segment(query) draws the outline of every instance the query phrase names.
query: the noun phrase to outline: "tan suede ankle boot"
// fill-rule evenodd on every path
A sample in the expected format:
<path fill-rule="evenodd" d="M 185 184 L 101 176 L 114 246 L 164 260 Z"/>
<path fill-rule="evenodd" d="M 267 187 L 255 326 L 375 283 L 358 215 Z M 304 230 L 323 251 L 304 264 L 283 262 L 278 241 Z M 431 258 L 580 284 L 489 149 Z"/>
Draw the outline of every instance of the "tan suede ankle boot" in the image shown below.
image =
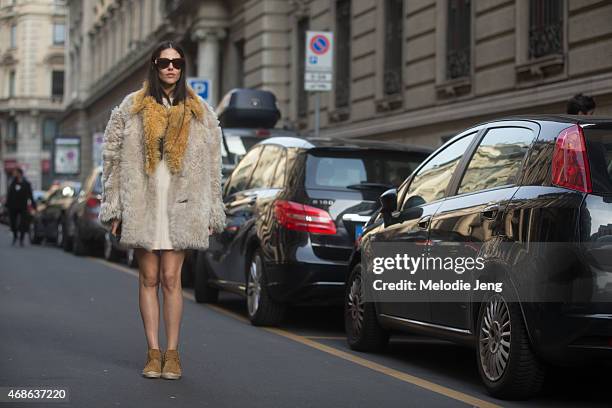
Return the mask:
<path fill-rule="evenodd" d="M 164 353 L 162 373 L 161 372 L 161 377 L 167 379 L 178 379 L 182 376 L 182 372 L 178 350 L 169 350 Z"/>
<path fill-rule="evenodd" d="M 162 355 L 160 349 L 148 349 L 147 356 L 147 361 L 145 366 L 142 372 L 142 375 L 149 378 L 158 378 L 161 376 L 162 360 Z"/>

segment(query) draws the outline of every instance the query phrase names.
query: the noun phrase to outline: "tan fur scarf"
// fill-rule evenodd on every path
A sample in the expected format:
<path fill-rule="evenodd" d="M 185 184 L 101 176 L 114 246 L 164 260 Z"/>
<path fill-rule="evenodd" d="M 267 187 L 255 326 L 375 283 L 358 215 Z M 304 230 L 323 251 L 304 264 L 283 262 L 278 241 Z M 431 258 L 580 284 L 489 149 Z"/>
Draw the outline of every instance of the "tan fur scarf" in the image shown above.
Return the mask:
<path fill-rule="evenodd" d="M 148 95 L 148 84 L 145 80 L 142 88 L 135 94 L 133 105 L 131 110 L 134 114 L 142 111 L 143 126 L 145 149 L 145 170 L 149 177 L 153 174 L 161 158 L 159 147 L 160 139 L 164 137 L 163 143 L 165 159 L 170 171 L 175 174 L 181 171 L 183 158 L 188 142 L 190 123 L 193 115 L 200 121 L 204 116 L 204 111 L 196 93 L 187 84 L 187 97 L 185 101 L 179 104 L 168 107 L 158 103 L 152 96 Z"/>

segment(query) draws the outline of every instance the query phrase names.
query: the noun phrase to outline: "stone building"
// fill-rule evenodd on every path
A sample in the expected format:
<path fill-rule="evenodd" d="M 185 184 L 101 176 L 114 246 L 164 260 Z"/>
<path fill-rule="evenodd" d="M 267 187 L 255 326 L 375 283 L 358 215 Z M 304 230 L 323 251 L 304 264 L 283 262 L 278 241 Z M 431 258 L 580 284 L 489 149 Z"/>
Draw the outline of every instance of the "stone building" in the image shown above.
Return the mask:
<path fill-rule="evenodd" d="M 59 117 L 63 110 L 65 35 L 66 10 L 64 1 L 50 0 L 31 1 L 21 0 L 0 0 L 0 195 L 5 194 L 12 169 L 18 166 L 24 169 L 26 177 L 31 181 L 35 190 L 47 186 L 51 181 L 51 165 L 54 137 L 58 132 Z"/>
<path fill-rule="evenodd" d="M 111 110 L 127 92 L 140 88 L 152 48 L 163 38 L 181 42 L 188 55 L 187 75 L 210 77 L 214 87 L 209 102 L 214 106 L 225 92 L 237 86 L 270 90 L 276 94 L 283 118 L 277 125 L 309 134 L 314 127 L 313 96 L 303 90 L 305 35 L 306 30 L 331 30 L 335 36 L 333 90 L 321 94 L 321 136 L 374 138 L 435 147 L 461 129 L 486 119 L 518 113 L 543 113 L 564 112 L 567 99 L 580 92 L 596 97 L 598 114 L 612 114 L 612 2 L 589 0 L 144 0 L 69 0 L 69 30 L 67 108 L 62 121 L 62 132 L 82 136 L 84 169 L 92 167 L 93 137 L 103 131 Z"/>

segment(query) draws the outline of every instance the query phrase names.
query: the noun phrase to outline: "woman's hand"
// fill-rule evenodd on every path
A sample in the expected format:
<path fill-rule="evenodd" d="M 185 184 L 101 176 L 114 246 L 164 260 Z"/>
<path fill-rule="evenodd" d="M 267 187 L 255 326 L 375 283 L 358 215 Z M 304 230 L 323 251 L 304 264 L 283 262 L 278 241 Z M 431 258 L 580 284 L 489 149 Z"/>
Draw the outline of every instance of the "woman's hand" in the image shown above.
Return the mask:
<path fill-rule="evenodd" d="M 114 219 L 112 223 L 112 228 L 111 233 L 114 235 L 118 234 L 117 233 L 117 229 L 120 222 L 119 220 L 115 219 Z"/>

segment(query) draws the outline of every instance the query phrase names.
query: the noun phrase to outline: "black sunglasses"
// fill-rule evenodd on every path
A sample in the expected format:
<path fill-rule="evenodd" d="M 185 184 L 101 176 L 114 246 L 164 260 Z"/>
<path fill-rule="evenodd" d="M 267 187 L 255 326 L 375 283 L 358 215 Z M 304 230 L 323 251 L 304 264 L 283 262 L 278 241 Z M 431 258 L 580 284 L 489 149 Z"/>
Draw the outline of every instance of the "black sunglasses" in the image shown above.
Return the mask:
<path fill-rule="evenodd" d="M 173 67 L 180 70 L 184 69 L 185 63 L 185 59 L 183 58 L 167 59 L 169 58 L 158 58 L 155 64 L 159 69 L 163 69 L 167 68 L 172 62 Z"/>

